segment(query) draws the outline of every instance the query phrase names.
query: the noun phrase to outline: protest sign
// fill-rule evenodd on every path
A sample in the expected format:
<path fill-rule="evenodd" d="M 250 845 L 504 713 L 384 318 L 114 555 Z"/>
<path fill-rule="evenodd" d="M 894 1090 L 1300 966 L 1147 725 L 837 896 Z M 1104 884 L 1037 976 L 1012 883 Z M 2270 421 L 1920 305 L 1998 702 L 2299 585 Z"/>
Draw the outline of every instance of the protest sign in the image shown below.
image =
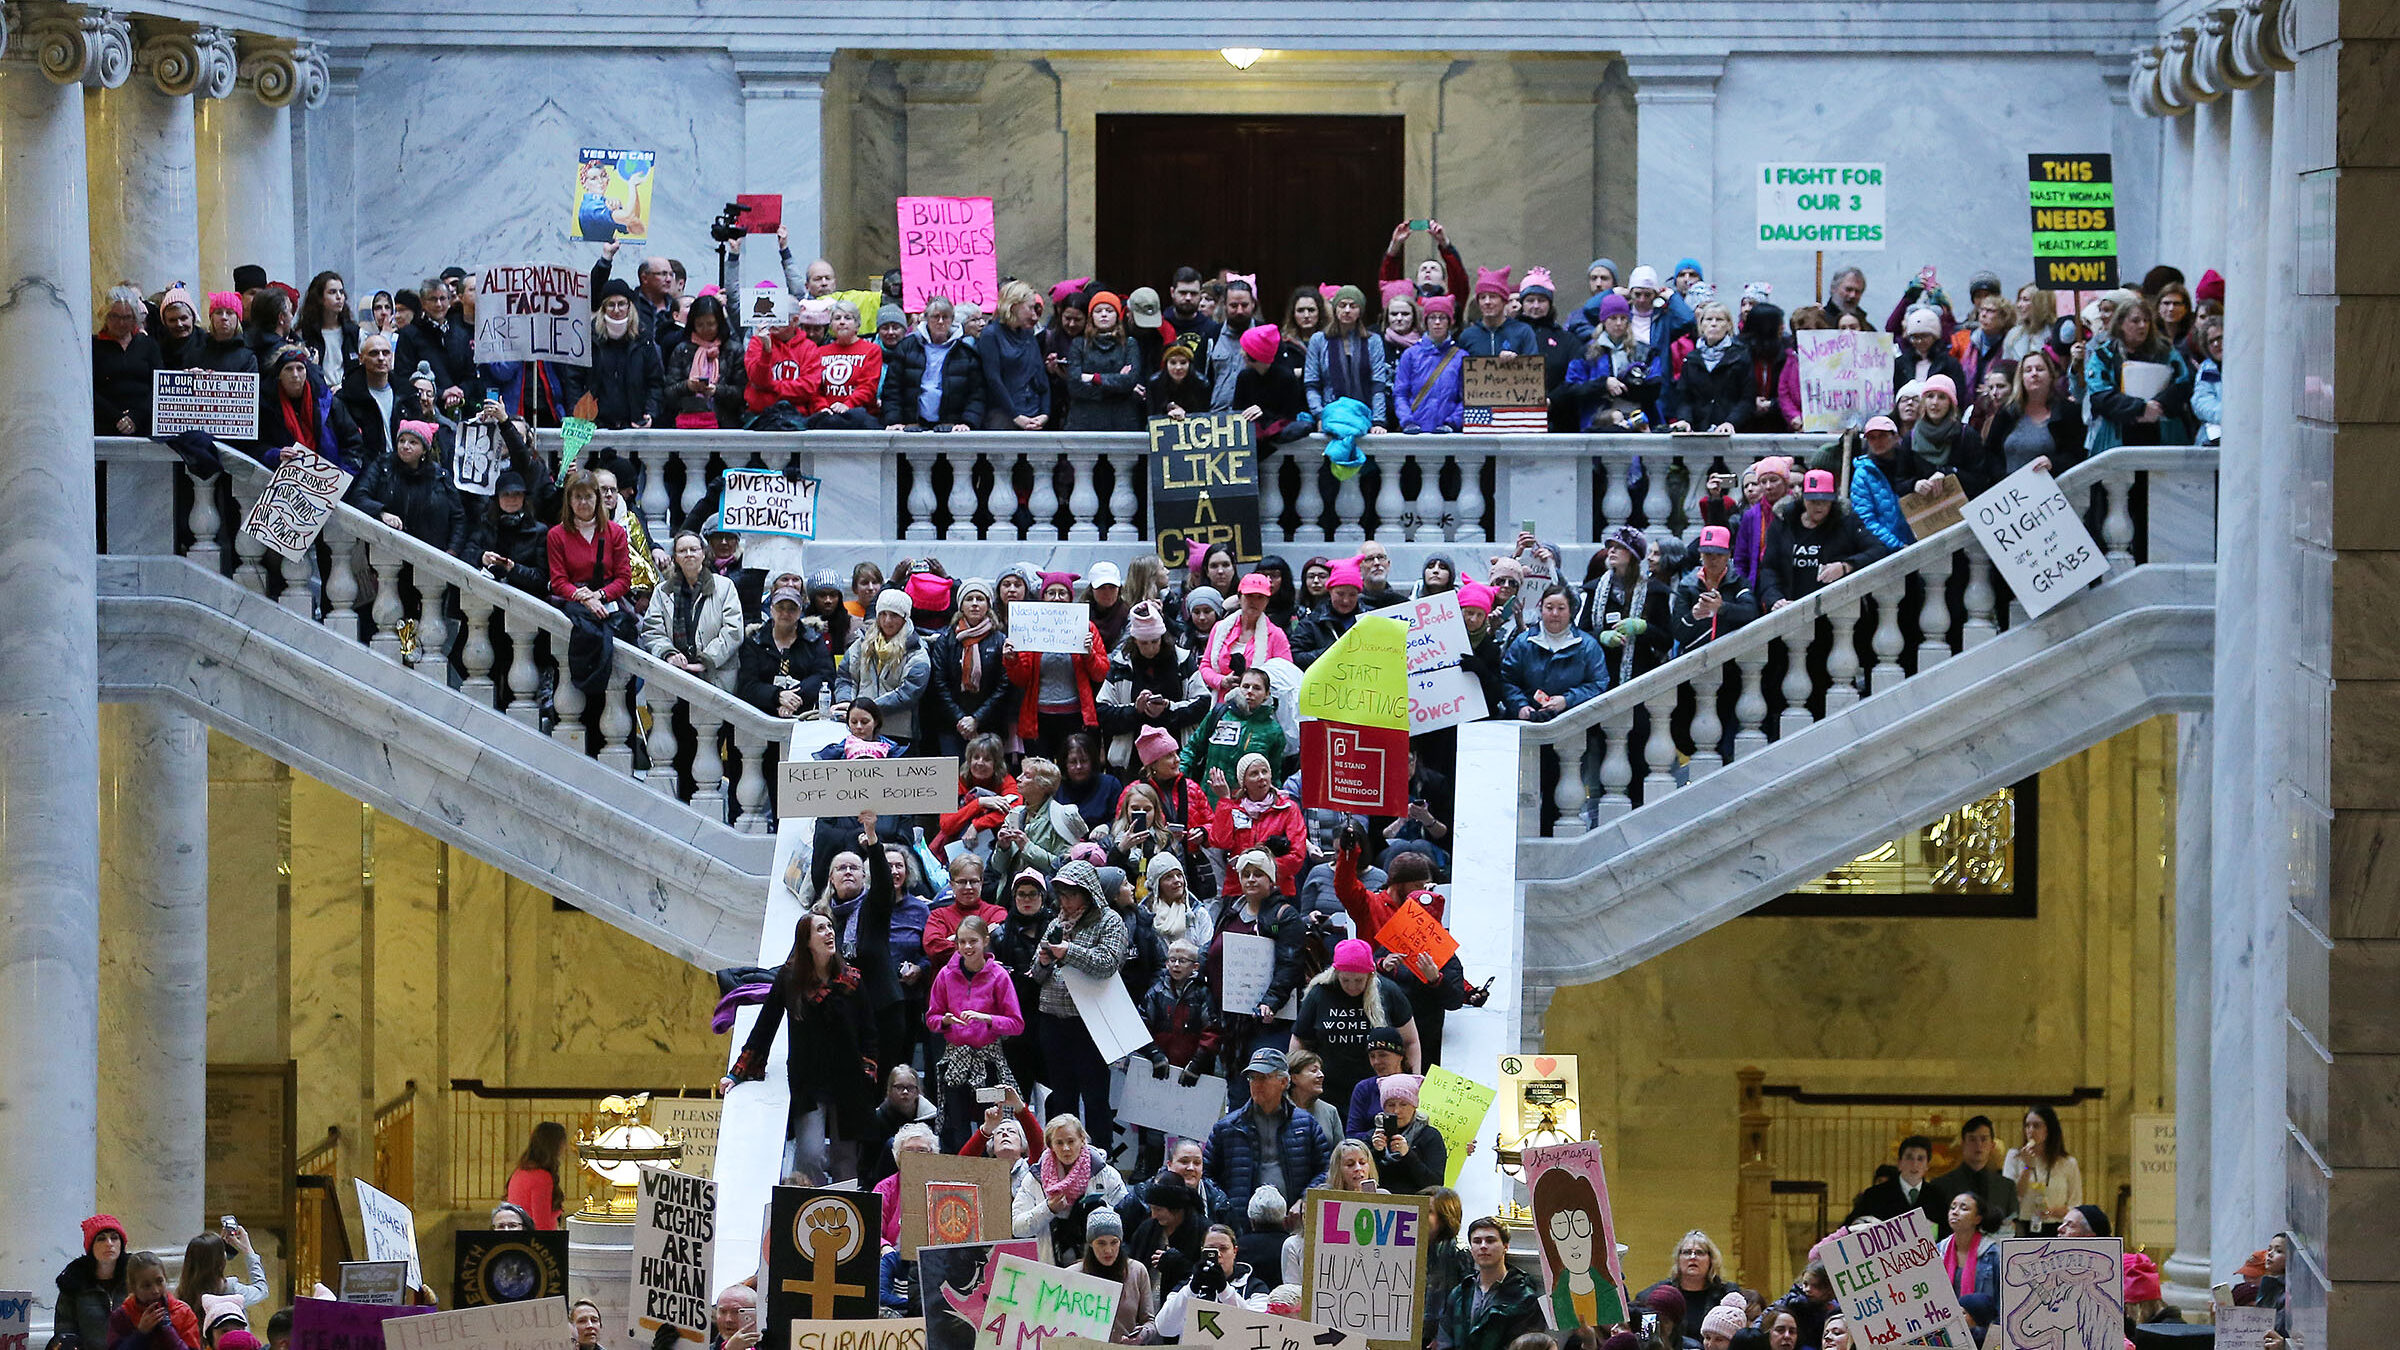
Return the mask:
<path fill-rule="evenodd" d="M 741 543 L 740 554 L 744 569 L 754 568 L 770 579 L 788 574 L 805 576 L 805 541 L 787 536 L 770 534 L 745 534 L 740 536 Z"/>
<path fill-rule="evenodd" d="M 882 1198 L 871 1191 L 776 1186 L 770 1202 L 767 1259 L 766 1316 L 770 1334 L 794 1321 L 860 1318 L 877 1316 Z"/>
<path fill-rule="evenodd" d="M 596 433 L 597 425 L 584 411 L 585 404 L 594 402 L 588 394 L 578 401 L 576 413 L 563 419 L 561 426 L 561 446 L 560 475 L 562 479 L 573 466 L 577 458 Z M 591 411 L 596 413 L 596 404 Z"/>
<path fill-rule="evenodd" d="M 712 1181 L 669 1169 L 640 1164 L 632 1244 L 632 1284 L 626 1336 L 648 1345 L 663 1326 L 673 1326 L 684 1341 L 708 1342 L 714 1292 L 710 1287 L 717 1189 Z"/>
<path fill-rule="evenodd" d="M 1830 434 L 1863 427 L 1869 418 L 1892 411 L 1894 390 L 1892 379 L 1895 349 L 1891 335 L 1880 332 L 1821 330 L 1796 333 L 1804 432 Z"/>
<path fill-rule="evenodd" d="M 1570 1140 L 1581 1135 L 1579 1077 L 1575 1055 L 1503 1055 L 1499 1062 L 1502 1093 L 1510 1105 L 1502 1126 L 1511 1140 L 1539 1129 L 1557 1131 Z"/>
<path fill-rule="evenodd" d="M 1220 1006 L 1226 1012 L 1252 1016 L 1271 988 L 1276 957 L 1274 940 L 1255 934 L 1220 933 Z M 1278 1019 L 1291 1019 L 1297 995 L 1296 990 L 1276 1013 Z"/>
<path fill-rule="evenodd" d="M 565 1230 L 467 1230 L 454 1233 L 453 1307 L 471 1307 L 566 1296 L 568 1289 L 568 1245 Z"/>
<path fill-rule="evenodd" d="M 747 234 L 774 234 L 782 227 L 783 199 L 781 194 L 736 194 L 735 202 L 746 209 L 739 214 L 739 223 Z"/>
<path fill-rule="evenodd" d="M 308 561 L 318 536 L 353 480 L 353 475 L 326 457 L 297 444 L 286 447 L 268 484 L 243 520 L 243 531 L 295 564 Z"/>
<path fill-rule="evenodd" d="M 2028 155 L 2029 193 L 2035 285 L 2046 290 L 2107 289 L 2118 286 L 2116 226 L 2112 157 L 2108 154 L 2033 154 Z"/>
<path fill-rule="evenodd" d="M 1357 1336 L 1297 1319 L 1250 1311 L 1242 1307 L 1194 1302 L 1187 1315 L 1181 1345 L 1214 1347 L 1218 1350 L 1366 1350 L 1366 1342 Z"/>
<path fill-rule="evenodd" d="M 947 1246 L 1007 1239 L 1011 1229 L 1011 1168 L 997 1158 L 910 1152 L 899 1155 L 900 1246 L 904 1259 L 913 1259 L 921 1246 Z"/>
<path fill-rule="evenodd" d="M 1305 808 L 1374 815 L 1397 815 L 1406 809 L 1408 774 L 1407 732 L 1395 729 L 1357 726 L 1314 718 L 1300 723 L 1302 804 Z"/>
<path fill-rule="evenodd" d="M 1176 1137 L 1205 1140 L 1224 1113 L 1225 1091 L 1221 1079 L 1211 1074 L 1186 1087 L 1179 1071 L 1170 1068 L 1164 1076 L 1156 1075 L 1147 1063 L 1139 1060 L 1128 1063 L 1116 1115 L 1119 1122 L 1152 1128 Z"/>
<path fill-rule="evenodd" d="M 1018 651 L 1083 655 L 1091 651 L 1094 642 L 1089 607 L 1082 603 L 1017 600 L 1009 606 L 1007 639 Z"/>
<path fill-rule="evenodd" d="M 483 496 L 494 495 L 499 475 L 507 459 L 498 442 L 497 423 L 470 420 L 459 427 L 455 438 L 452 471 L 454 481 L 460 492 Z"/>
<path fill-rule="evenodd" d="M 1374 942 L 1397 954 L 1427 956 L 1436 969 L 1458 952 L 1459 943 L 1426 904 L 1404 903 L 1395 907 L 1391 915 L 1371 937 Z"/>
<path fill-rule="evenodd" d="M 896 198 L 897 234 L 903 286 L 902 307 L 911 314 L 921 313 L 930 299 L 939 296 L 958 304 L 973 303 L 989 315 L 997 310 L 999 287 L 994 206 L 989 197 L 903 197 Z"/>
<path fill-rule="evenodd" d="M 413 1289 L 423 1284 L 413 1212 L 408 1206 L 375 1188 L 362 1179 L 354 1179 L 367 1258 L 373 1261 L 406 1261 L 408 1286 Z"/>
<path fill-rule="evenodd" d="M 1462 429 L 1469 432 L 1512 433 L 1545 433 L 1548 429 L 1548 401 L 1543 363 L 1538 359 L 1489 357 L 1467 357 L 1462 374 Z"/>
<path fill-rule="evenodd" d="M 2177 1149 L 2176 1118 L 2172 1113 L 2137 1113 L 2132 1116 L 2132 1193 L 2126 1238 L 2135 1245 L 2168 1248 L 2175 1242 Z"/>
<path fill-rule="evenodd" d="M 2005 1350 L 2117 1350 L 2124 1342 L 2123 1241 L 2111 1238 L 2006 1238 L 2000 1243 L 1997 1344 Z M 1937 1260 L 1931 1277 L 1946 1290 L 1951 1287 Z"/>
<path fill-rule="evenodd" d="M 436 1309 L 424 1306 L 389 1306 L 357 1304 L 326 1299 L 299 1298 L 292 1300 L 293 1328 L 290 1350 L 383 1350 L 385 1343 L 383 1325 L 388 1320 L 434 1314 Z"/>
<path fill-rule="evenodd" d="M 1114 1063 L 1136 1053 L 1149 1043 L 1152 1037 L 1122 980 L 1113 975 L 1099 976 L 1063 964 L 1056 969 L 1069 990 L 1079 1016 L 1105 1062 Z"/>
<path fill-rule="evenodd" d="M 2275 1330 L 2275 1313 L 2274 1309 L 2251 1306 L 2220 1306 L 2214 1309 L 2214 1350 L 2265 1350 L 2267 1338 Z"/>
<path fill-rule="evenodd" d="M 1464 669 L 1462 663 L 1471 646 L 1454 590 L 1369 612 L 1368 617 L 1391 617 L 1407 623 L 1406 649 L 1410 710 L 1409 730 L 1412 736 L 1488 716 L 1489 710 L 1479 681 Z"/>
<path fill-rule="evenodd" d="M 399 1306 L 406 1301 L 410 1291 L 407 1281 L 407 1263 L 403 1260 L 389 1261 L 341 1262 L 337 1285 L 339 1301 L 382 1306 Z"/>
<path fill-rule="evenodd" d="M 645 243 L 656 157 L 653 151 L 585 147 L 578 150 L 573 218 L 567 237 L 593 243 Z"/>
<path fill-rule="evenodd" d="M 594 305 L 588 270 L 563 264 L 528 263 L 485 267 L 478 288 L 477 311 L 473 343 L 478 361 L 542 361 L 585 368 L 591 364 L 589 321 Z"/>
<path fill-rule="evenodd" d="M 779 817 L 852 817 L 869 810 L 883 816 L 953 811 L 957 804 L 957 759 L 953 757 L 844 760 L 805 759 L 783 762 L 777 804 Z"/>
<path fill-rule="evenodd" d="M 656 1129 L 682 1141 L 684 1148 L 678 1169 L 695 1176 L 712 1176 L 723 1103 L 721 1099 L 707 1097 L 685 1098 L 662 1098 L 653 1098 L 650 1108 L 650 1123 Z"/>
<path fill-rule="evenodd" d="M 917 1249 L 916 1305 L 925 1325 L 927 1350 L 973 1350 L 1001 1254 L 1014 1254 L 1036 1262 L 1041 1259 L 1041 1243 L 1035 1238 L 925 1246 Z"/>
<path fill-rule="evenodd" d="M 1297 702 L 1297 715 L 1366 727 L 1406 729 L 1409 724 L 1407 668 L 1407 624 L 1388 615 L 1363 615 L 1303 674 Z"/>
<path fill-rule="evenodd" d="M 1886 206 L 1884 165 L 1879 163 L 1760 163 L 1757 184 L 1757 246 L 1762 250 L 1810 250 L 1881 251 L 1885 246 Z"/>
<path fill-rule="evenodd" d="M 1226 543 L 1240 562 L 1256 562 L 1261 556 L 1258 467 L 1253 423 L 1235 411 L 1149 420 L 1150 466 L 1149 498 L 1154 546 L 1168 568 L 1183 566 L 1215 544 Z"/>
<path fill-rule="evenodd" d="M 388 1319 L 383 1326 L 385 1350 L 554 1350 L 573 1341 L 567 1306 L 562 1298 L 543 1299 L 444 1312 L 430 1311 L 425 1316 Z"/>
<path fill-rule="evenodd" d="M 789 1350 L 926 1350 L 926 1327 L 923 1322 L 914 1320 L 873 1318 L 840 1320 L 796 1320 L 789 1325 L 787 1339 Z"/>
<path fill-rule="evenodd" d="M 1626 1320 L 1627 1305 L 1600 1145 L 1589 1141 L 1526 1148 L 1521 1155 L 1549 1294 L 1545 1310 L 1553 1329 L 1564 1332 L 1580 1326 L 1603 1328 Z"/>
<path fill-rule="evenodd" d="M 1116 1280 L 1043 1264 L 1011 1252 L 996 1256 L 996 1268 L 980 1320 L 976 1344 L 983 1350 L 1038 1350 L 1044 1338 L 1062 1334 L 1108 1341 L 1122 1285 Z"/>
<path fill-rule="evenodd" d="M 220 372 L 177 370 L 154 370 L 151 435 L 164 438 L 189 430 L 200 430 L 219 440 L 251 440 L 257 436 L 260 376 L 255 372 Z"/>
<path fill-rule="evenodd" d="M 1421 1086 L 1418 1114 L 1429 1122 L 1445 1142 L 1447 1153 L 1444 1184 L 1455 1187 L 1467 1155 L 1467 1146 L 1473 1141 L 1497 1094 L 1495 1089 L 1436 1064 L 1428 1067 Z"/>
<path fill-rule="evenodd" d="M 1950 1346 L 1973 1345 L 1973 1335 L 1938 1255 L 1933 1228 L 1921 1210 L 1911 1209 L 1897 1218 L 1831 1238 L 1818 1249 L 1854 1339 L 1873 1346 L 1923 1343 L 1937 1331 L 1946 1333 Z M 2111 1347 L 2122 1343 L 2122 1319 L 2117 1320 Z"/>
<path fill-rule="evenodd" d="M 739 533 L 773 535 L 806 540 L 815 538 L 814 516 L 820 479 L 755 470 L 727 470 L 722 479 L 721 528 Z"/>
<path fill-rule="evenodd" d="M 2014 473 L 1968 503 L 1965 519 L 1987 554 L 2028 614 L 2038 617 L 2110 571 L 2105 557 L 2051 475 L 2029 466 Z"/>
<path fill-rule="evenodd" d="M 1424 1316 L 1423 1295 L 1428 1254 L 1428 1201 L 1427 1197 L 1353 1193 L 1312 1188 L 1305 1193 L 1303 1308 L 1308 1322 L 1363 1339 L 1375 1350 L 1420 1350 Z"/>
<path fill-rule="evenodd" d="M 13 1291 L 0 1291 L 0 1350 L 28 1350 L 30 1334 L 30 1321 L 33 1298 L 31 1291 Z"/>

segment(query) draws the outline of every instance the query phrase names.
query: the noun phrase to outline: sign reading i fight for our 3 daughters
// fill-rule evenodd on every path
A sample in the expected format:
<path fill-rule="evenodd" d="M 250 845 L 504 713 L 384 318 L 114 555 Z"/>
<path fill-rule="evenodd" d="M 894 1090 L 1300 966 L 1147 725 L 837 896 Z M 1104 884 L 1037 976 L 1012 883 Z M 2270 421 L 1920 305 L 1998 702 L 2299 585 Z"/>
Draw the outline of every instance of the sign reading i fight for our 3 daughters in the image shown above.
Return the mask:
<path fill-rule="evenodd" d="M 1757 181 L 1757 246 L 1762 250 L 1809 250 L 1880 251 L 1885 247 L 1885 166 L 1880 163 L 1761 163 Z"/>

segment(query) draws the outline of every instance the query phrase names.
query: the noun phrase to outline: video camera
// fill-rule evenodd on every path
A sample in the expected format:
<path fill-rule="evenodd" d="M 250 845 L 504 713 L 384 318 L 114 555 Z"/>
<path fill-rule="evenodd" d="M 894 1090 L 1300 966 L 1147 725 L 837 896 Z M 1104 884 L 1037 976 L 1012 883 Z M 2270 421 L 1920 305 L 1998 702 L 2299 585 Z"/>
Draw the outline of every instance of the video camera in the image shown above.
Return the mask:
<path fill-rule="evenodd" d="M 735 202 L 728 203 L 721 214 L 712 222 L 710 232 L 712 239 L 719 243 L 730 243 L 745 237 L 747 232 L 740 223 L 740 217 L 752 210 L 751 205 Z"/>

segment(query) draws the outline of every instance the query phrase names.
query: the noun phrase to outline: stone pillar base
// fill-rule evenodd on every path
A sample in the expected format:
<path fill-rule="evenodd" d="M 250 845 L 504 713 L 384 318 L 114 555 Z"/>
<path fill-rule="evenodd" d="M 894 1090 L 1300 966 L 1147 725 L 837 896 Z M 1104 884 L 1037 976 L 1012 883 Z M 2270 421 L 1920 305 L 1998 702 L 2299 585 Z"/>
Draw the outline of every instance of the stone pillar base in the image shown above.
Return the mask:
<path fill-rule="evenodd" d="M 568 1234 L 569 1300 L 589 1299 L 601 1310 L 603 1345 L 621 1339 L 630 1323 L 631 1240 L 633 1228 L 631 1219 L 612 1221 L 569 1215 L 564 1222 Z"/>

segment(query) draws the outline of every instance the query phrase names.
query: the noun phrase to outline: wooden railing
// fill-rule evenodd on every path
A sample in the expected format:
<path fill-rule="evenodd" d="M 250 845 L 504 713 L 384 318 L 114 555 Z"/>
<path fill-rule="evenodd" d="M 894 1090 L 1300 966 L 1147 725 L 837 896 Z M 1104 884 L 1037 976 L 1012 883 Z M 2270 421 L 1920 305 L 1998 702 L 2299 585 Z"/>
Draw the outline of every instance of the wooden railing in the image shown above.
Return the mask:
<path fill-rule="evenodd" d="M 372 1184 L 390 1196 L 412 1206 L 416 1203 L 416 1154 L 415 1137 L 417 1086 L 411 1079 L 402 1094 L 376 1111 L 373 1128 Z"/>
<path fill-rule="evenodd" d="M 296 1159 L 291 1258 L 289 1276 L 292 1294 L 303 1297 L 316 1283 L 335 1284 L 341 1262 L 352 1258 L 340 1202 L 340 1187 L 346 1183 L 340 1164 L 341 1131 L 338 1126 L 329 1128 L 323 1140 Z"/>

